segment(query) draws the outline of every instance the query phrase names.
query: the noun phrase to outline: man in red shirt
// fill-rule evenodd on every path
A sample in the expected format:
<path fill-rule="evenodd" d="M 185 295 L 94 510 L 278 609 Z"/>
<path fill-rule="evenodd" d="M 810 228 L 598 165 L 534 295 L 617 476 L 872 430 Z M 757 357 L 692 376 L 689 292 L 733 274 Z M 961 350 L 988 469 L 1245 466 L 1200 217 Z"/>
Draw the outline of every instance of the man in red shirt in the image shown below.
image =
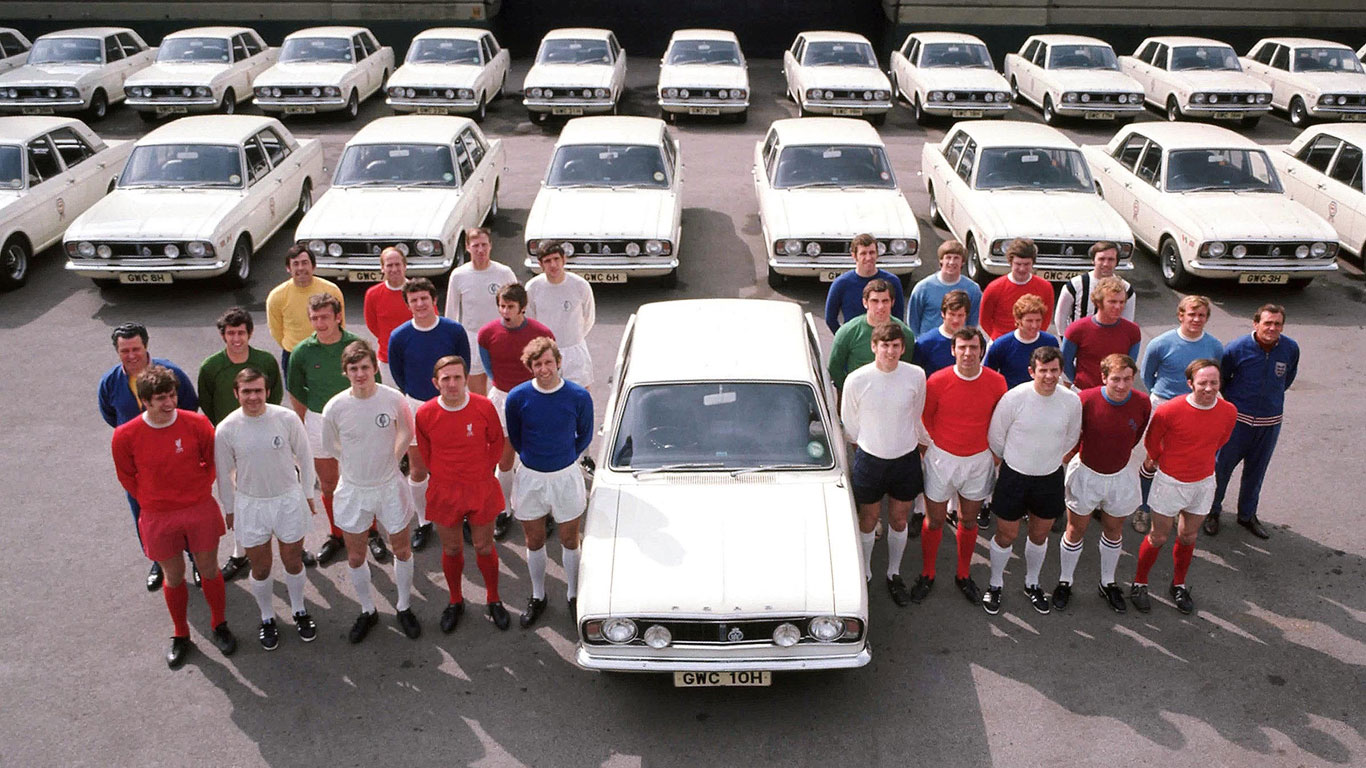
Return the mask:
<path fill-rule="evenodd" d="M 1148 501 L 1153 514 L 1151 530 L 1141 545 L 1130 597 L 1136 609 L 1146 613 L 1152 608 L 1148 590 L 1148 575 L 1177 518 L 1177 539 L 1173 553 L 1174 571 L 1170 594 L 1179 611 L 1189 615 L 1195 608 L 1192 596 L 1185 582 L 1202 520 L 1210 511 L 1215 491 L 1215 456 L 1232 434 L 1238 413 L 1236 406 L 1219 397 L 1221 382 L 1220 362 L 1210 359 L 1197 359 L 1187 366 L 1186 375 L 1192 394 L 1168 401 L 1154 411 L 1144 442 L 1147 453 L 1144 468 L 1155 474 Z"/>
<path fill-rule="evenodd" d="M 394 381 L 388 366 L 388 343 L 392 331 L 413 317 L 405 300 L 403 289 L 406 279 L 406 256 L 395 247 L 387 247 L 380 253 L 382 281 L 367 289 L 364 298 L 363 311 L 366 328 L 375 336 L 377 343 L 377 353 L 382 379 L 385 383 Z"/>
<path fill-rule="evenodd" d="M 1064 373 L 1077 389 L 1081 390 L 1101 386 L 1100 361 L 1111 354 L 1126 354 L 1132 358 L 1137 358 L 1141 341 L 1141 331 L 1138 325 L 1122 316 L 1128 299 L 1126 283 L 1112 276 L 1098 280 L 1091 292 L 1091 300 L 1097 309 L 1095 313 L 1072 322 L 1064 331 L 1062 349 Z"/>
<path fill-rule="evenodd" d="M 225 586 L 216 562 L 219 538 L 226 532 L 223 518 L 211 491 L 215 475 L 213 426 L 206 416 L 177 408 L 177 378 L 171 370 L 154 364 L 139 374 L 136 381 L 138 398 L 147 405 L 145 413 L 120 425 L 114 432 L 111 448 L 118 479 L 127 492 L 140 505 L 139 530 L 146 557 L 160 564 L 164 577 L 163 594 L 174 625 L 174 636 L 165 660 L 172 669 L 182 666 L 191 648 L 187 618 L 188 589 L 184 581 L 186 566 L 181 551 L 187 549 L 201 566 L 202 590 L 211 611 L 212 641 L 226 657 L 236 650 L 236 641 L 225 620 Z"/>
<path fill-rule="evenodd" d="M 1027 294 L 1037 295 L 1043 302 L 1046 310 L 1044 315 L 1045 323 L 1052 317 L 1054 309 L 1054 292 L 1050 282 L 1032 274 L 1038 251 L 1032 239 L 1017 238 L 1009 243 L 1005 249 L 1005 255 L 1010 264 L 1010 272 L 992 281 L 983 291 L 980 308 L 980 327 L 992 340 L 1015 330 L 1014 307 L 1017 300 Z"/>
<path fill-rule="evenodd" d="M 507 630 L 511 620 L 498 595 L 499 563 L 493 536 L 494 519 L 505 508 L 502 492 L 494 473 L 503 453 L 504 435 L 495 409 L 488 399 L 469 390 L 465 359 L 454 354 L 440 358 L 433 367 L 433 381 L 440 395 L 419 407 L 416 414 L 416 436 L 418 448 L 431 474 L 426 492 L 428 520 L 433 523 L 442 547 L 442 567 L 451 597 L 440 618 L 442 633 L 452 632 L 464 610 L 462 583 L 464 562 L 462 524 L 468 518 L 478 567 L 485 581 L 488 614 L 499 630 Z"/>

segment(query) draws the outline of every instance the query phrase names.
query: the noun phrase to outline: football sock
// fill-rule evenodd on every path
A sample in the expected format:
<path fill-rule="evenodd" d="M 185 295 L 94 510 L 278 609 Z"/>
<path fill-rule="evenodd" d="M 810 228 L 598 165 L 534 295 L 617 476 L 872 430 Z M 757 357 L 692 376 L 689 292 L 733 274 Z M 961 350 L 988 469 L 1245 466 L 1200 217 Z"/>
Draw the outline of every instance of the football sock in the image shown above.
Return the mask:
<path fill-rule="evenodd" d="M 1074 579 L 1075 569 L 1083 551 L 1083 542 L 1071 542 L 1065 533 L 1061 539 L 1060 552 L 1060 571 L 1059 580 L 1063 582 L 1072 583 Z"/>
<path fill-rule="evenodd" d="M 167 585 L 163 587 L 163 595 L 172 619 L 174 627 L 174 636 L 188 638 L 190 633 L 187 619 L 188 587 L 183 581 L 179 586 L 173 587 Z"/>
<path fill-rule="evenodd" d="M 1116 569 L 1122 552 L 1122 539 L 1113 541 L 1102 535 L 1100 542 L 1100 577 L 1102 585 L 1107 585 L 1115 582 Z"/>
<path fill-rule="evenodd" d="M 414 564 L 411 554 L 407 560 L 395 558 L 394 570 L 397 591 L 396 610 L 400 611 L 409 609 L 414 577 Z"/>
<path fill-rule="evenodd" d="M 575 598 L 577 594 L 577 582 L 579 570 L 580 554 L 579 548 L 573 549 L 564 549 L 562 553 L 563 564 L 566 575 L 567 589 L 567 597 L 571 599 Z"/>
<path fill-rule="evenodd" d="M 351 581 L 363 613 L 374 613 L 376 609 L 371 592 L 371 574 L 369 565 L 367 560 L 358 567 L 352 568 L 348 566 Z"/>
<path fill-rule="evenodd" d="M 547 554 L 543 545 L 541 549 L 533 550 L 528 549 L 527 556 L 527 562 L 532 584 L 532 598 L 539 599 L 545 599 L 545 580 L 547 564 Z"/>
<path fill-rule="evenodd" d="M 211 627 L 217 627 L 225 621 L 225 583 L 221 571 L 212 578 L 202 578 L 202 591 L 211 611 Z"/>
<path fill-rule="evenodd" d="M 441 558 L 442 569 L 448 585 L 450 596 L 449 602 L 453 604 L 463 602 L 462 582 L 464 562 L 463 551 L 453 555 L 443 552 Z"/>
<path fill-rule="evenodd" d="M 484 579 L 486 590 L 486 602 L 491 603 L 500 602 L 499 589 L 499 559 L 495 548 L 486 555 L 476 554 L 476 563 Z"/>
<path fill-rule="evenodd" d="M 1028 587 L 1034 587 L 1038 585 L 1039 575 L 1047 553 L 1047 541 L 1037 544 L 1027 539 L 1025 543 L 1026 576 L 1024 584 Z"/>
<path fill-rule="evenodd" d="M 1003 580 L 1004 570 L 1011 556 L 1012 548 L 1001 547 L 993 537 L 990 543 L 990 571 L 989 586 L 998 588 L 1003 587 Z"/>
<path fill-rule="evenodd" d="M 937 570 L 937 554 L 941 543 L 944 530 L 942 526 L 937 529 L 931 529 L 928 517 L 922 522 L 922 531 L 920 540 L 922 552 L 922 575 L 931 579 L 935 578 Z"/>
<path fill-rule="evenodd" d="M 259 608 L 261 621 L 269 621 L 275 617 L 272 601 L 272 591 L 273 581 L 268 574 L 264 580 L 257 580 L 254 575 L 249 575 L 249 581 L 250 589 Z"/>

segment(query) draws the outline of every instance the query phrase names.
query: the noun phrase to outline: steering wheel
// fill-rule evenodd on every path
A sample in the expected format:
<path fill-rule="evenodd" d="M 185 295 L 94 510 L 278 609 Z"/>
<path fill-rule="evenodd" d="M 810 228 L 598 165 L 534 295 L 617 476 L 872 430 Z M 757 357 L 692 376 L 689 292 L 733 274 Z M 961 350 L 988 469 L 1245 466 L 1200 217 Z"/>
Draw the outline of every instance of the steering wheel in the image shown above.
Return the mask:
<path fill-rule="evenodd" d="M 650 428 L 645 434 L 643 439 L 650 448 L 657 450 L 670 450 L 680 448 L 695 448 L 698 444 L 697 440 L 691 436 L 681 427 L 664 425 Z"/>

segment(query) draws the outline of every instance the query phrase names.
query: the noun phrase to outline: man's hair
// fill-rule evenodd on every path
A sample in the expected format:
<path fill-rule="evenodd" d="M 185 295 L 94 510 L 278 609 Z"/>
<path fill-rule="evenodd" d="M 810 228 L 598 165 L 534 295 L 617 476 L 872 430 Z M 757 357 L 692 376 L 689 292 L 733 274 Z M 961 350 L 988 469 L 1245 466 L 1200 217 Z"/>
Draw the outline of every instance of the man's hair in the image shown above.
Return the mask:
<path fill-rule="evenodd" d="M 965 259 L 966 259 L 966 250 L 964 244 L 957 240 L 951 239 L 941 243 L 937 250 L 937 255 L 940 259 L 947 254 L 954 253 Z"/>
<path fill-rule="evenodd" d="M 431 296 L 434 303 L 438 300 L 438 295 L 436 287 L 431 280 L 425 277 L 418 277 L 406 280 L 402 289 L 405 301 L 409 295 L 415 293 L 428 292 Z"/>
<path fill-rule="evenodd" d="M 1120 353 L 1112 353 L 1101 360 L 1100 365 L 1100 370 L 1102 378 L 1108 377 L 1112 373 L 1127 368 L 1131 370 L 1136 374 L 1138 370 L 1137 364 L 1133 358 L 1126 354 Z"/>
<path fill-rule="evenodd" d="M 400 249 L 394 246 L 390 246 L 383 249 L 379 255 L 379 259 L 382 264 L 385 257 L 391 254 L 396 254 L 400 256 L 402 262 L 406 267 L 407 261 L 407 255 Z"/>
<path fill-rule="evenodd" d="M 367 341 L 358 339 L 348 344 L 343 351 L 341 358 L 342 370 L 345 371 L 346 366 L 356 364 L 368 359 L 374 368 L 378 369 L 378 363 L 376 353 Z"/>
<path fill-rule="evenodd" d="M 316 268 L 316 258 L 313 253 L 304 246 L 296 244 L 288 248 L 285 255 L 286 266 L 297 257 L 302 255 L 307 256 L 311 264 Z"/>
<path fill-rule="evenodd" d="M 874 278 L 865 285 L 862 292 L 862 299 L 867 300 L 872 293 L 879 292 L 885 292 L 891 294 L 892 288 L 886 280 L 881 278 Z"/>
<path fill-rule="evenodd" d="M 138 374 L 136 381 L 136 385 L 138 397 L 144 403 L 152 399 L 153 395 L 178 391 L 178 380 L 175 374 L 169 368 L 158 365 L 151 365 Z"/>
<path fill-rule="evenodd" d="M 1186 379 L 1188 383 L 1193 383 L 1194 377 L 1199 370 L 1208 367 L 1213 367 L 1219 372 L 1220 366 L 1218 361 L 1208 358 L 1200 358 L 1194 360 L 1186 366 L 1185 371 Z"/>
<path fill-rule="evenodd" d="M 1118 259 L 1120 248 L 1116 242 L 1105 240 L 1094 243 L 1088 250 L 1088 257 L 1093 260 L 1097 254 L 1107 251 L 1115 251 Z"/>
<path fill-rule="evenodd" d="M 1123 296 L 1127 294 L 1127 288 L 1124 282 L 1118 277 L 1111 276 L 1098 280 L 1092 287 L 1090 301 L 1097 308 L 1101 307 L 1106 296 L 1116 294 Z"/>
<path fill-rule="evenodd" d="M 563 259 L 566 255 L 563 246 L 559 241 L 543 240 L 537 251 L 537 262 L 549 256 L 559 254 Z"/>
<path fill-rule="evenodd" d="M 340 318 L 342 310 L 341 302 L 333 295 L 326 293 L 318 293 L 309 297 L 308 304 L 308 308 L 309 312 L 317 311 L 329 306 L 335 315 Z"/>
<path fill-rule="evenodd" d="M 1260 322 L 1264 314 L 1279 314 L 1282 318 L 1283 323 L 1286 318 L 1286 312 L 1284 306 L 1272 303 L 1267 303 L 1259 307 L 1253 315 L 1254 322 Z"/>
<path fill-rule="evenodd" d="M 860 233 L 852 238 L 850 247 L 851 249 L 851 254 L 856 253 L 860 247 L 877 246 L 877 240 L 872 234 L 866 233 Z"/>
<path fill-rule="evenodd" d="M 524 310 L 528 302 L 528 296 L 525 288 L 521 283 L 513 282 L 504 285 L 499 288 L 496 295 L 496 301 L 500 303 L 505 300 L 517 303 Z"/>
<path fill-rule="evenodd" d="M 1038 313 L 1042 317 L 1046 316 L 1046 306 L 1040 297 L 1034 294 L 1024 294 L 1014 303 L 1012 311 L 1014 319 L 1018 322 L 1024 315 L 1032 313 Z"/>
<path fill-rule="evenodd" d="M 986 340 L 983 334 L 977 327 L 971 326 L 965 326 L 954 333 L 951 344 L 951 348 L 956 346 L 957 340 L 971 341 L 975 340 L 979 347 L 979 351 L 984 351 L 986 346 Z"/>
<path fill-rule="evenodd" d="M 532 339 L 524 348 L 521 355 L 521 360 L 524 366 L 530 369 L 532 361 L 538 358 L 547 351 L 551 351 L 557 363 L 562 361 L 561 353 L 555 341 L 549 337 L 542 336 Z"/>
<path fill-rule="evenodd" d="M 130 322 L 118 326 L 111 332 L 111 342 L 116 349 L 120 339 L 126 339 L 139 338 L 146 347 L 149 339 L 146 327 L 142 323 Z"/>
<path fill-rule="evenodd" d="M 234 379 L 234 391 L 237 391 L 241 385 L 254 381 L 266 379 L 265 375 L 261 371 L 254 367 L 248 366 L 239 371 Z"/>
<path fill-rule="evenodd" d="M 466 242 L 478 236 L 483 236 L 491 241 L 491 233 L 489 229 L 485 227 L 468 227 L 465 231 Z"/>
<path fill-rule="evenodd" d="M 1038 252 L 1037 246 L 1031 238 L 1014 238 L 1006 247 L 1004 253 L 1008 261 L 1017 258 L 1026 258 L 1032 261 L 1037 260 Z"/>
<path fill-rule="evenodd" d="M 871 338 L 872 343 L 899 341 L 905 344 L 905 335 L 901 327 L 897 323 L 891 322 L 878 325 L 874 328 Z"/>
<path fill-rule="evenodd" d="M 245 326 L 249 335 L 254 331 L 254 322 L 250 313 L 244 307 L 234 306 L 222 313 L 216 322 L 216 326 L 221 336 L 229 327 Z"/>
<path fill-rule="evenodd" d="M 1178 305 L 1178 318 L 1195 307 L 1201 307 L 1205 309 L 1207 315 L 1211 313 L 1211 303 L 1210 299 L 1202 295 L 1187 295 L 1181 299 Z"/>
<path fill-rule="evenodd" d="M 1028 366 L 1031 370 L 1040 364 L 1044 364 L 1055 361 L 1061 361 L 1062 357 L 1059 348 L 1050 345 L 1046 345 L 1035 348 L 1031 354 Z"/>
<path fill-rule="evenodd" d="M 468 376 L 468 367 L 464 358 L 458 355 L 447 355 L 438 359 L 435 363 L 432 370 L 432 379 L 438 378 L 438 373 L 440 369 L 452 365 L 459 365 L 464 373 Z"/>
<path fill-rule="evenodd" d="M 970 312 L 971 305 L 971 301 L 970 297 L 966 291 L 956 289 L 946 293 L 941 302 L 941 315 L 946 314 L 951 311 L 960 309 Z"/>

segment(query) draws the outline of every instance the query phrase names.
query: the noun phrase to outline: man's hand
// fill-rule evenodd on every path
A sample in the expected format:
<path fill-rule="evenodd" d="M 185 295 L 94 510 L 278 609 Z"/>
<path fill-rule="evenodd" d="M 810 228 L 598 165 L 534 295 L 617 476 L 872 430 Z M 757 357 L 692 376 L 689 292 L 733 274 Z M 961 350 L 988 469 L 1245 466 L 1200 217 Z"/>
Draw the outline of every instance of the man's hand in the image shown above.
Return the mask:
<path fill-rule="evenodd" d="M 1143 461 L 1142 467 L 1145 472 L 1152 473 L 1156 471 L 1156 463 L 1150 456 Z"/>
<path fill-rule="evenodd" d="M 308 507 L 310 511 L 310 514 L 316 516 L 317 512 L 314 498 L 310 497 L 307 500 Z"/>
<path fill-rule="evenodd" d="M 229 531 L 234 529 L 234 513 L 226 513 L 225 518 L 226 527 Z"/>

